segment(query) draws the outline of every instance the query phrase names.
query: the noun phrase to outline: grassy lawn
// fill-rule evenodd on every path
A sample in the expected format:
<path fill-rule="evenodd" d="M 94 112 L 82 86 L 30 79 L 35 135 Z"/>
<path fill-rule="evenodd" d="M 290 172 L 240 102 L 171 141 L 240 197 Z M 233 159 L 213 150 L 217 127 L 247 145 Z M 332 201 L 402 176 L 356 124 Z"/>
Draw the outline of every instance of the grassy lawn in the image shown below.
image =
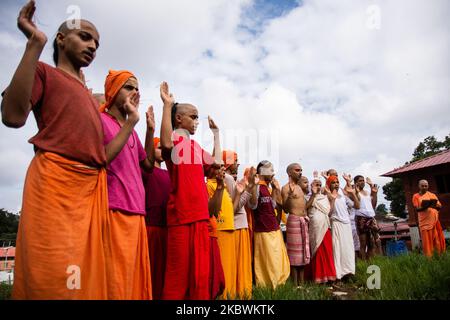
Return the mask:
<path fill-rule="evenodd" d="M 355 277 L 342 285 L 342 289 L 330 289 L 330 286 L 307 283 L 299 290 L 289 281 L 283 286 L 279 286 L 276 290 L 264 288 L 254 288 L 253 299 L 258 300 L 329 300 L 333 299 L 352 300 L 422 300 L 431 299 L 450 300 L 450 250 L 446 254 L 428 259 L 420 254 L 413 253 L 393 258 L 381 256 L 366 262 L 358 261 Z M 371 274 L 367 273 L 367 268 L 371 265 L 379 266 L 381 274 L 380 289 L 368 289 L 366 283 Z M 0 300 L 10 299 L 12 287 L 6 284 L 0 284 Z M 335 291 L 347 292 L 347 295 L 339 296 L 333 295 Z"/>
<path fill-rule="evenodd" d="M 297 289 L 290 281 L 274 290 L 262 288 L 254 288 L 253 299 L 262 300 L 278 299 L 283 300 L 324 300 L 335 299 L 358 300 L 416 300 L 433 299 L 450 300 L 450 252 L 447 250 L 446 254 L 428 259 L 422 255 L 413 253 L 397 257 L 391 257 L 380 256 L 366 262 L 358 261 L 355 277 L 343 285 L 341 289 L 330 290 L 327 285 L 305 284 L 302 289 Z M 381 274 L 380 289 L 368 289 L 366 283 L 371 274 L 367 273 L 367 268 L 371 265 L 379 266 Z M 332 295 L 334 291 L 346 292 L 348 294 L 340 297 Z"/>

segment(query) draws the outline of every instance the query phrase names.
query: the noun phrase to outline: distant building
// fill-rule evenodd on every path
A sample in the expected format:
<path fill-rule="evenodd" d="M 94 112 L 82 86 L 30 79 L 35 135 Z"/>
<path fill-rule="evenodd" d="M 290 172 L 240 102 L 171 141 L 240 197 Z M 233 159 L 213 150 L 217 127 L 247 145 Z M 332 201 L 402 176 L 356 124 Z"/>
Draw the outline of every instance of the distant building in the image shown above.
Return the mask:
<path fill-rule="evenodd" d="M 450 228 L 450 149 L 421 160 L 408 164 L 384 174 L 382 176 L 386 177 L 399 178 L 402 180 L 406 198 L 407 209 L 409 214 L 409 224 L 416 224 L 414 211 L 412 203 L 412 196 L 418 192 L 418 182 L 423 179 L 427 180 L 429 184 L 429 191 L 435 193 L 443 206 L 440 212 L 440 219 L 443 229 Z"/>
<path fill-rule="evenodd" d="M 14 269 L 15 257 L 15 252 L 16 248 L 14 247 L 0 247 L 0 271 L 6 271 L 8 272 L 13 270 Z"/>

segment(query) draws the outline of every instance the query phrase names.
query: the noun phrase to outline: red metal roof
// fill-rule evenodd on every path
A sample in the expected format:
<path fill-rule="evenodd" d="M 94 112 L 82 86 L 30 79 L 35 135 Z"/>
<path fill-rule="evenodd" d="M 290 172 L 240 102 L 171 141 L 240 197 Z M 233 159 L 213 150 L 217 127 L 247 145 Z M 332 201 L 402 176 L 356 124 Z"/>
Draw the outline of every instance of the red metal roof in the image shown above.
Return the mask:
<path fill-rule="evenodd" d="M 445 151 L 444 151 L 434 155 L 418 161 L 414 162 L 393 170 L 389 172 L 381 175 L 387 177 L 392 177 L 405 172 L 413 171 L 425 168 L 443 164 L 450 163 L 450 149 Z"/>
<path fill-rule="evenodd" d="M 1 248 L 0 249 L 0 258 L 6 258 L 6 257 L 10 258 L 14 258 L 15 256 L 15 252 L 16 248 L 14 247 L 3 247 Z"/>
<path fill-rule="evenodd" d="M 380 228 L 381 229 L 380 232 L 393 232 L 395 231 L 395 227 L 393 223 L 394 222 L 384 222 L 382 223 L 378 223 L 378 225 Z M 409 232 L 409 228 L 410 229 L 407 221 L 397 222 L 397 232 Z"/>

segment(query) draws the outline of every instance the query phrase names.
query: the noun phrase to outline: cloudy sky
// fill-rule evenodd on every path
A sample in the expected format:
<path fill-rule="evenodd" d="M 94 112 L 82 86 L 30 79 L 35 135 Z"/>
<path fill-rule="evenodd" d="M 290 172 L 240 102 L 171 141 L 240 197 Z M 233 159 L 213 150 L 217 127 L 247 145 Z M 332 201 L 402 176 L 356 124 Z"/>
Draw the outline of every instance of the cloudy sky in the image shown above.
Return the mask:
<path fill-rule="evenodd" d="M 285 167 L 292 162 L 301 162 L 306 176 L 311 177 L 313 170 L 335 168 L 339 171 L 368 176 L 381 185 L 391 180 L 378 176 L 410 160 L 414 148 L 424 138 L 432 134 L 441 139 L 450 132 L 450 19 L 450 2 L 445 0 L 422 1 L 342 0 L 267 1 L 259 0 L 130 0 L 126 1 L 90 0 L 37 0 L 36 24 L 48 35 L 49 42 L 40 60 L 51 64 L 51 44 L 60 23 L 80 12 L 82 17 L 95 23 L 101 35 L 99 52 L 95 61 L 85 72 L 88 84 L 96 92 L 101 92 L 108 69 L 130 69 L 140 80 L 142 120 L 148 105 L 154 104 L 158 133 L 162 107 L 159 96 L 159 83 L 164 80 L 168 81 L 177 101 L 194 103 L 199 108 L 201 123 L 196 139 L 206 148 L 212 148 L 211 134 L 208 130 L 206 116 L 211 115 L 221 128 L 223 147 L 238 150 L 242 169 L 263 159 L 274 161 L 280 182 L 286 183 Z M 35 121 L 31 115 L 25 127 L 17 130 L 0 126 L 0 207 L 16 212 L 20 209 L 23 182 L 34 151 L 27 140 L 36 133 Z M 0 89 L 7 86 L 24 50 L 26 39 L 15 26 L 18 13 L 25 1 L 1 0 L 0 5 Z M 143 119 L 137 126 L 138 134 L 144 139 L 145 125 Z M 385 201 L 380 190 L 379 201 Z"/>

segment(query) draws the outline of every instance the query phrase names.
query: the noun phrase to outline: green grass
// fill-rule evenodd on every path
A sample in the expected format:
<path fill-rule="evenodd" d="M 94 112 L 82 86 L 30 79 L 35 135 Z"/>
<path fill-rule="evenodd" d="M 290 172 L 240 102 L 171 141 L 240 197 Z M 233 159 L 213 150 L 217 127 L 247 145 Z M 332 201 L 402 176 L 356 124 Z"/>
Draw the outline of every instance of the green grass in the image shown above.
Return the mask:
<path fill-rule="evenodd" d="M 302 289 L 297 289 L 289 279 L 285 285 L 277 287 L 275 290 L 269 288 L 255 287 L 253 289 L 253 299 L 256 300 L 328 300 L 333 298 L 331 291 L 327 289 L 327 286 L 323 285 L 319 285 L 311 283 L 305 283 L 302 287 Z"/>
<path fill-rule="evenodd" d="M 309 283 L 305 284 L 302 289 L 298 289 L 289 281 L 284 285 L 278 287 L 274 290 L 256 287 L 253 292 L 253 299 L 258 300 L 274 299 L 283 300 L 320 300 L 341 299 L 364 300 L 422 300 L 431 299 L 450 300 L 450 252 L 448 251 L 443 255 L 429 259 L 420 254 L 414 253 L 397 257 L 388 257 L 382 256 L 373 258 L 369 261 L 358 261 L 356 268 L 356 276 L 341 286 L 343 290 L 330 290 L 328 286 Z M 366 272 L 369 265 L 375 265 L 379 266 L 381 274 L 380 289 L 367 289 L 367 279 L 372 275 Z M 340 298 L 333 295 L 333 291 L 341 291 L 348 292 L 347 296 Z"/>
<path fill-rule="evenodd" d="M 358 300 L 428 300 L 433 299 L 450 300 L 450 250 L 444 254 L 429 259 L 420 254 L 414 253 L 393 258 L 382 256 L 376 257 L 369 261 L 358 261 L 356 268 L 356 275 L 342 286 L 347 295 L 340 298 L 333 295 L 334 290 L 330 290 L 329 286 L 306 283 L 298 290 L 289 279 L 285 285 L 278 287 L 274 290 L 268 288 L 254 287 L 253 292 L 253 300 L 331 300 L 335 299 Z M 366 272 L 369 265 L 376 265 L 380 267 L 381 276 L 380 289 L 368 289 L 366 283 L 371 274 Z M 12 286 L 5 284 L 0 284 L 0 300 L 7 300 L 11 298 Z"/>

